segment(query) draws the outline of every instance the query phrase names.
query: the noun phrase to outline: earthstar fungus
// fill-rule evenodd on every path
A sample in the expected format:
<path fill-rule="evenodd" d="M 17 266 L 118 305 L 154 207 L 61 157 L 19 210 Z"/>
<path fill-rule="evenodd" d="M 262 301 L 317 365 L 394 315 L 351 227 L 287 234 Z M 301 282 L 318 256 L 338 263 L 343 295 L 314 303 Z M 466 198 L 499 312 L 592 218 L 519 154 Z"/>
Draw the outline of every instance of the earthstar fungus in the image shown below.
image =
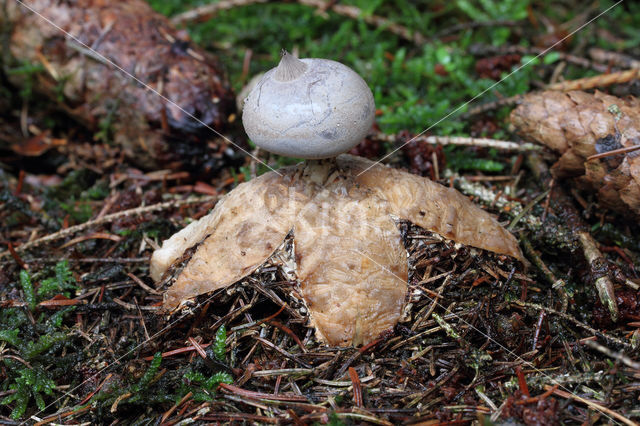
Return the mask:
<path fill-rule="evenodd" d="M 293 233 L 296 270 L 300 292 L 306 304 L 318 338 L 327 344 L 343 346 L 366 344 L 395 326 L 401 315 L 407 291 L 407 255 L 394 220 L 404 219 L 459 243 L 522 259 L 516 240 L 489 215 L 456 191 L 426 179 L 384 166 L 359 157 L 344 154 L 327 160 L 308 161 L 268 173 L 240 185 L 219 201 L 212 212 L 172 236 L 151 257 L 151 276 L 159 282 L 167 270 L 182 257 L 186 250 L 196 246 L 195 252 L 165 295 L 164 308 L 174 310 L 184 300 L 228 286 L 252 273 L 272 255 L 289 233 Z M 298 58 L 285 54 L 278 68 L 268 72 L 246 100 L 243 121 L 248 133 L 258 145 L 274 152 L 306 158 L 331 157 L 348 150 L 362 139 L 371 126 L 374 111 L 373 98 L 364 81 L 347 67 L 332 61 Z M 268 106 L 266 114 L 258 105 L 278 93 L 289 95 L 301 116 L 294 127 L 288 125 L 275 131 L 274 116 L 279 110 Z M 341 128 L 338 138 L 326 139 L 327 154 L 322 153 L 322 134 L 337 122 Z M 338 88 L 338 93 L 319 95 L 314 87 Z M 285 76 L 284 83 L 268 81 L 280 74 Z M 283 99 L 278 108 L 286 111 L 289 104 Z M 357 86 L 353 93 L 343 86 L 350 84 Z M 287 90 L 287 84 L 300 85 L 294 90 Z M 346 115 L 351 116 L 345 121 L 339 121 Z M 324 120 L 315 120 L 319 114 Z"/>

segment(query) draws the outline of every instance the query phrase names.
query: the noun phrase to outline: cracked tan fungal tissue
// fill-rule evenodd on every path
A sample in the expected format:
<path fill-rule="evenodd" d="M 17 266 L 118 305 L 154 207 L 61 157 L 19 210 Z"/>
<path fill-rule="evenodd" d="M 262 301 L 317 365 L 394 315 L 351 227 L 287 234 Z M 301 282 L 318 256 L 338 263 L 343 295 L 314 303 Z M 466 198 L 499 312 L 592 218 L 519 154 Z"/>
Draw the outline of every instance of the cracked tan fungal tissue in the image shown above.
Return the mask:
<path fill-rule="evenodd" d="M 181 258 L 186 250 L 199 244 L 191 258 L 165 295 L 164 308 L 172 311 L 183 301 L 227 286 L 249 275 L 271 256 L 289 232 L 293 231 L 297 274 L 301 293 L 309 309 L 310 319 L 318 338 L 327 344 L 341 346 L 367 344 L 394 326 L 400 318 L 407 291 L 407 255 L 393 217 L 406 219 L 421 227 L 463 244 L 522 259 L 516 240 L 488 214 L 458 192 L 429 180 L 349 155 L 341 155 L 334 161 L 309 162 L 267 173 L 239 186 L 221 199 L 210 214 L 191 224 L 167 240 L 152 256 L 151 273 L 154 280 L 160 281 L 170 266 Z"/>

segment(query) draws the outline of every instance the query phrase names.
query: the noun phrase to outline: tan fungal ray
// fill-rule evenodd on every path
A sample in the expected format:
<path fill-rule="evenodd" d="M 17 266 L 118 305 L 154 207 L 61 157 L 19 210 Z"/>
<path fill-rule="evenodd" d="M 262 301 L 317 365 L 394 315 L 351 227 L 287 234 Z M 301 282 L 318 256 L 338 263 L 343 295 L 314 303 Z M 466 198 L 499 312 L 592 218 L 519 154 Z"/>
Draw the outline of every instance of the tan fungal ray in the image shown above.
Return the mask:
<path fill-rule="evenodd" d="M 381 198 L 387 200 L 390 206 L 390 212 L 421 227 L 463 244 L 511 256 L 519 260 L 524 260 L 515 237 L 486 212 L 473 204 L 469 199 L 454 189 L 443 186 L 428 179 L 378 164 L 367 170 L 373 163 L 365 159 L 348 155 L 341 155 L 338 159 L 339 166 L 344 169 L 350 169 L 357 182 L 371 189 Z"/>
<path fill-rule="evenodd" d="M 387 212 L 387 203 L 375 196 L 353 186 L 351 178 L 334 184 L 328 184 L 300 213 L 294 229 L 297 270 L 303 296 L 309 310 L 312 323 L 320 340 L 335 346 L 341 346 L 365 344 L 375 339 L 382 333 L 393 328 L 401 315 L 407 289 L 407 255 L 402 243 L 400 233 Z"/>
<path fill-rule="evenodd" d="M 335 161 L 315 161 L 280 170 L 281 176 L 272 172 L 239 186 L 222 199 L 210 214 L 171 237 L 152 257 L 151 269 L 154 279 L 160 280 L 168 268 L 179 260 L 187 249 L 199 245 L 173 285 L 165 293 L 164 309 L 172 310 L 185 300 L 229 285 L 252 273 L 270 257 L 293 228 L 297 273 L 303 298 L 309 308 L 310 318 L 320 340 L 334 346 L 359 345 L 373 341 L 383 332 L 394 327 L 401 315 L 407 291 L 407 255 L 392 216 L 397 216 L 460 243 L 523 259 L 515 239 L 487 213 L 474 205 L 462 194 L 426 179 L 383 166 L 358 157 L 342 155 Z"/>
<path fill-rule="evenodd" d="M 183 300 L 230 285 L 251 273 L 271 256 L 292 228 L 298 211 L 306 204 L 315 189 L 313 185 L 302 186 L 298 168 L 280 169 L 281 176 L 273 172 L 267 173 L 256 179 L 240 185 L 221 200 L 210 214 L 184 229 L 163 244 L 163 249 L 155 252 L 151 262 L 155 280 L 159 278 L 169 266 L 175 262 L 185 249 L 192 247 L 204 239 L 175 282 L 165 294 L 164 309 L 171 310 L 176 308 Z M 161 252 L 167 247 L 167 253 Z"/>

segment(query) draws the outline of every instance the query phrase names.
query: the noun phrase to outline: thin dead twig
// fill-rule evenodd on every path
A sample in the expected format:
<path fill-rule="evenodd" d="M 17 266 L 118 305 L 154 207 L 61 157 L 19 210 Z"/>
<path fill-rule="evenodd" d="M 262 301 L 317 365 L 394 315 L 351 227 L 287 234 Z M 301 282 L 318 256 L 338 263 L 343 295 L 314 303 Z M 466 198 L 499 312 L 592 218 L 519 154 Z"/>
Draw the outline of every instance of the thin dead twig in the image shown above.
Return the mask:
<path fill-rule="evenodd" d="M 631 152 L 640 149 L 640 145 L 633 145 L 635 146 L 631 146 L 613 150 L 604 152 L 597 154 L 592 155 L 586 158 L 586 161 L 590 161 L 615 155 L 620 154 Z"/>
<path fill-rule="evenodd" d="M 602 345 L 594 341 L 588 340 L 584 342 L 588 346 L 614 359 L 618 360 L 629 367 L 634 369 L 640 372 L 640 362 L 633 361 L 628 357 L 622 353 L 613 351 L 609 348 Z"/>
<path fill-rule="evenodd" d="M 434 144 L 447 145 L 470 146 L 492 148 L 505 151 L 515 151 L 519 152 L 536 151 L 542 150 L 541 146 L 530 143 L 519 143 L 511 141 L 489 139 L 487 138 L 479 138 L 452 136 L 419 136 L 411 141 Z M 374 138 L 384 142 L 394 143 L 399 139 L 400 135 L 389 135 L 379 132 L 374 135 Z"/>
<path fill-rule="evenodd" d="M 353 367 L 349 367 L 348 370 L 350 378 L 352 383 L 353 389 L 353 393 L 354 405 L 359 408 L 363 407 L 363 400 L 361 383 L 357 372 Z"/>
<path fill-rule="evenodd" d="M 470 118 L 476 115 L 479 115 L 500 108 L 504 106 L 509 106 L 517 104 L 523 99 L 523 95 L 516 95 L 511 97 L 499 99 L 495 101 L 484 103 L 477 106 L 472 107 L 465 113 L 460 116 L 460 120 L 465 120 Z"/>
<path fill-rule="evenodd" d="M 522 21 L 506 20 L 492 20 L 488 21 L 472 21 L 459 24 L 451 26 L 443 30 L 438 32 L 434 35 L 432 39 L 437 39 L 466 30 L 471 29 L 487 27 L 516 27 L 522 25 Z"/>
<path fill-rule="evenodd" d="M 545 88 L 548 90 L 562 91 L 564 92 L 576 90 L 587 90 L 600 87 L 605 87 L 610 85 L 627 83 L 638 78 L 640 75 L 640 69 L 630 69 L 628 70 L 599 75 L 597 76 L 565 81 L 549 85 Z"/>
<path fill-rule="evenodd" d="M 299 364 L 308 369 L 312 368 L 312 366 L 296 357 L 296 356 L 291 354 L 285 350 L 276 345 L 269 341 L 258 336 L 255 336 L 254 338 L 268 347 L 278 352 L 284 356 Z"/>
<path fill-rule="evenodd" d="M 606 272 L 602 272 L 596 275 L 595 285 L 602 303 L 609 311 L 612 320 L 615 324 L 619 317 L 619 313 L 613 285 Z M 602 265 L 606 265 L 606 261 L 601 254 L 593 237 L 588 232 L 582 231 L 577 234 L 581 243 L 585 257 L 591 268 L 596 273 L 602 269 Z"/>
<path fill-rule="evenodd" d="M 633 58 L 627 55 L 617 52 L 608 51 L 603 49 L 594 47 L 588 50 L 589 55 L 593 60 L 607 64 L 612 64 L 618 66 L 622 68 L 640 68 L 640 61 Z"/>
<path fill-rule="evenodd" d="M 217 200 L 219 196 L 207 196 L 209 197 L 191 198 L 180 200 L 176 200 L 147 206 L 139 207 L 107 215 L 97 219 L 93 220 L 67 228 L 29 242 L 27 242 L 15 248 L 15 252 L 22 252 L 28 249 L 40 246 L 45 243 L 65 238 L 76 233 L 91 227 L 109 223 L 121 218 L 169 209 L 179 207 L 185 205 L 209 202 Z M 10 255 L 10 251 L 7 250 L 0 253 L 0 260 Z"/>
<path fill-rule="evenodd" d="M 599 250 L 596 242 L 588 231 L 588 227 L 572 202 L 562 188 L 558 187 L 555 192 L 552 202 L 556 205 L 557 209 L 563 211 L 565 215 L 569 216 L 574 224 L 570 230 L 572 235 L 577 235 L 576 241 L 582 246 L 583 254 L 589 265 L 592 275 L 596 277 L 594 284 L 599 294 L 601 302 L 608 310 L 612 320 L 616 322 L 619 316 L 615 295 L 613 283 L 605 271 L 606 261 L 601 254 Z M 551 181 L 551 175 L 548 167 L 538 153 L 532 153 L 527 158 L 527 162 L 531 170 L 543 186 L 549 186 Z"/>
<path fill-rule="evenodd" d="M 254 4 L 265 3 L 269 0 L 223 0 L 218 2 L 203 5 L 186 11 L 175 16 L 171 20 L 172 25 L 181 25 L 191 23 L 206 21 L 210 19 L 216 14 L 221 11 Z"/>
<path fill-rule="evenodd" d="M 495 46 L 478 44 L 471 47 L 471 53 L 476 56 L 497 55 L 516 54 L 533 56 L 543 54 L 546 49 L 537 47 L 513 45 L 511 46 Z M 562 61 L 585 68 L 589 68 L 601 73 L 609 72 L 609 67 L 600 63 L 592 61 L 586 58 L 559 51 L 554 51 L 554 54 L 559 55 L 559 59 Z"/>
<path fill-rule="evenodd" d="M 622 346 L 628 349 L 633 348 L 630 344 L 618 338 L 597 330 L 587 324 L 580 321 L 570 315 L 545 306 L 534 303 L 518 301 L 513 301 L 512 304 L 518 306 L 532 308 L 538 310 L 544 310 L 548 314 L 553 314 L 565 319 L 597 336 L 601 337 L 611 342 Z"/>
<path fill-rule="evenodd" d="M 596 410 L 606 414 L 619 420 L 628 425 L 633 426 L 638 424 L 632 421 L 618 413 L 596 402 L 579 396 L 574 394 L 557 389 L 553 390 L 553 394 L 561 397 L 575 400 L 583 403 Z M 549 390 L 553 389 L 553 386 L 546 385 L 544 390 Z"/>
<path fill-rule="evenodd" d="M 566 283 L 563 279 L 559 279 L 555 275 L 547 266 L 543 261 L 538 253 L 536 252 L 528 239 L 522 237 L 521 241 L 526 254 L 533 263 L 543 274 L 548 281 L 552 286 L 552 288 L 557 290 L 560 296 L 562 303 L 561 312 L 565 313 L 568 306 L 568 297 L 565 288 Z"/>
<path fill-rule="evenodd" d="M 427 41 L 426 37 L 417 31 L 413 31 L 406 27 L 381 16 L 373 15 L 364 15 L 362 11 L 358 7 L 320 0 L 297 0 L 296 3 L 317 9 L 322 14 L 326 14 L 326 10 L 330 10 L 339 15 L 345 16 L 352 19 L 363 19 L 367 24 L 383 29 L 392 33 L 403 39 L 419 45 L 423 44 Z M 224 0 L 219 2 L 205 5 L 198 7 L 174 16 L 170 21 L 175 25 L 182 25 L 187 23 L 200 22 L 208 20 L 220 11 L 253 4 L 265 3 L 269 0 Z"/>

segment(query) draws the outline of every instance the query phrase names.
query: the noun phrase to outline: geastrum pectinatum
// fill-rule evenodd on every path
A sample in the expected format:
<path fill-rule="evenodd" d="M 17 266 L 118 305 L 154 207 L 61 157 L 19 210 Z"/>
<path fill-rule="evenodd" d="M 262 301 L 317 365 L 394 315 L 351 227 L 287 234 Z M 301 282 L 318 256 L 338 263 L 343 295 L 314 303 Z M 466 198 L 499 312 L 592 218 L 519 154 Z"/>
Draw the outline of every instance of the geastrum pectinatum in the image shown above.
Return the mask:
<path fill-rule="evenodd" d="M 361 141 L 372 125 L 375 108 L 372 95 L 366 83 L 351 69 L 337 62 L 321 59 L 300 59 L 285 53 L 278 67 L 267 72 L 246 99 L 242 120 L 249 136 L 258 146 L 278 154 L 313 160 L 267 173 L 236 188 L 219 201 L 212 212 L 174 235 L 152 254 L 151 275 L 158 282 L 170 266 L 182 257 L 185 251 L 197 245 L 197 249 L 165 296 L 164 307 L 173 311 L 183 300 L 227 286 L 252 273 L 272 255 L 288 234 L 292 231 L 299 291 L 308 307 L 311 322 L 320 340 L 331 345 L 358 345 L 370 342 L 395 325 L 401 315 L 407 290 L 407 255 L 394 219 L 404 219 L 459 243 L 522 259 L 516 240 L 489 215 L 455 190 L 422 178 L 357 157 L 343 154 Z"/>

